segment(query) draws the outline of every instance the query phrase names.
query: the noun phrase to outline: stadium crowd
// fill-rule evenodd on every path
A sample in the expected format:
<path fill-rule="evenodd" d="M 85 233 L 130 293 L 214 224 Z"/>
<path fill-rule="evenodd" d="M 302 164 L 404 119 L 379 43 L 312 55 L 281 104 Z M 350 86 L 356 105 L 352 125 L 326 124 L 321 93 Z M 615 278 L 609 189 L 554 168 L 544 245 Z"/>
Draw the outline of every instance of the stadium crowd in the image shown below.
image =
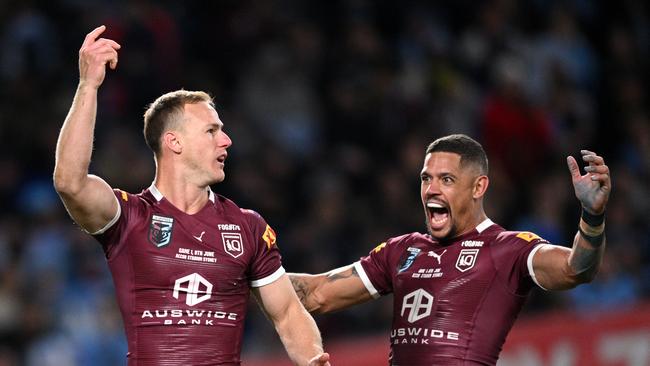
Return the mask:
<path fill-rule="evenodd" d="M 448 133 L 467 133 L 483 143 L 490 159 L 490 182 L 486 211 L 492 220 L 508 228 L 532 231 L 554 243 L 570 245 L 580 213 L 564 158 L 586 147 L 606 157 L 615 182 L 607 214 L 607 249 L 604 266 L 594 282 L 565 293 L 535 293 L 522 316 L 554 309 L 607 311 L 645 301 L 650 297 L 650 129 L 647 64 L 650 41 L 649 6 L 642 1 L 491 1 L 478 3 L 462 0 L 435 5 L 425 1 L 346 1 L 306 2 L 291 0 L 202 2 L 198 1 L 100 1 L 61 0 L 48 2 L 8 1 L 0 5 L 0 327 L 0 365 L 123 365 L 126 346 L 109 272 L 99 244 L 74 225 L 52 189 L 55 141 L 76 86 L 78 39 L 97 25 L 106 24 L 108 36 L 122 44 L 118 69 L 109 73 L 100 93 L 93 171 L 101 174 L 111 185 L 134 193 L 150 184 L 154 169 L 141 133 L 144 107 L 161 93 L 180 88 L 210 91 L 233 143 L 226 166 L 226 179 L 215 191 L 261 213 L 276 230 L 285 268 L 290 271 L 318 273 L 356 260 L 385 238 L 399 233 L 425 230 L 418 192 L 424 147 L 435 138 Z M 334 339 L 384 332 L 391 314 L 391 304 L 384 299 L 358 309 L 316 318 L 326 343 Z M 257 310 L 251 312 L 244 353 L 276 352 L 281 346 L 265 317 Z"/>

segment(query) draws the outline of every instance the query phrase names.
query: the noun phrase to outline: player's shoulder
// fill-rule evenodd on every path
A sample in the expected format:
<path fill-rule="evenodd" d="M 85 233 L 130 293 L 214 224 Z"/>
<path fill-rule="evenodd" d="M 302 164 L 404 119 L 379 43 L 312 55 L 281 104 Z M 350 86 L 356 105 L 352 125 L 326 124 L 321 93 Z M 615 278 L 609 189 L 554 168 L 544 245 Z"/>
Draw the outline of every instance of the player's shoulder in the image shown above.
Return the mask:
<path fill-rule="evenodd" d="M 429 235 L 416 232 L 412 232 L 390 238 L 385 242 L 387 246 L 392 247 L 399 247 L 411 245 L 415 243 L 430 242 L 432 241 Z"/>
<path fill-rule="evenodd" d="M 230 216 L 239 217 L 250 223 L 264 221 L 263 217 L 259 213 L 254 210 L 246 208 L 242 208 L 233 201 L 219 194 L 215 194 L 215 204 L 221 206 L 225 214 Z"/>
<path fill-rule="evenodd" d="M 118 200 L 128 204 L 133 204 L 150 205 L 156 202 L 155 197 L 146 189 L 137 194 L 129 192 L 119 188 L 113 188 L 113 191 Z"/>
<path fill-rule="evenodd" d="M 495 243 L 500 244 L 522 244 L 545 243 L 549 242 L 533 232 L 527 231 L 511 231 L 503 230 L 496 235 L 495 239 Z"/>

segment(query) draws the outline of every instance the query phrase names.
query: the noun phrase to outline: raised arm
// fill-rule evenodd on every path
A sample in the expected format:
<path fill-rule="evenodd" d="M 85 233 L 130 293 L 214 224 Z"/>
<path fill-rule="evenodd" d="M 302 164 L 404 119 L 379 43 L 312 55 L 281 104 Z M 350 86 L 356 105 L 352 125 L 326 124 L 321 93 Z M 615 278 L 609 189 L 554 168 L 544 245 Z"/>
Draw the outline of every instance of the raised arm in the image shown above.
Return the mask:
<path fill-rule="evenodd" d="M 97 106 L 97 92 L 104 79 L 107 63 L 112 70 L 116 68 L 118 60 L 117 50 L 121 47 L 114 41 L 98 37 L 104 32 L 106 26 L 100 26 L 87 35 L 79 51 L 79 61 L 80 81 L 70 109 L 59 135 L 56 150 L 56 161 L 53 179 L 55 188 L 72 218 L 84 229 L 92 233 L 101 229 L 117 215 L 118 203 L 109 185 L 102 179 L 88 173 L 92 149 Z"/>
<path fill-rule="evenodd" d="M 373 298 L 366 288 L 354 265 L 349 265 L 328 272 L 315 275 L 293 273 L 289 273 L 289 277 L 297 294 L 305 308 L 310 312 L 315 313 L 327 313 L 343 309 L 372 300 Z"/>
<path fill-rule="evenodd" d="M 600 266 L 605 248 L 604 217 L 606 207 L 611 189 L 611 183 L 609 170 L 603 158 L 590 151 L 581 150 L 582 160 L 589 164 L 585 168 L 586 175 L 581 175 L 577 162 L 573 157 L 569 156 L 567 162 L 571 176 L 576 196 L 582 205 L 582 213 L 578 230 L 575 236 L 572 249 L 555 246 L 546 246 L 541 248 L 533 258 L 533 269 L 540 286 L 550 290 L 560 290 L 573 288 L 579 284 L 591 281 L 595 276 Z"/>
<path fill-rule="evenodd" d="M 323 352 L 322 342 L 319 331 L 313 319 L 306 311 L 300 303 L 287 276 L 284 275 L 273 283 L 251 290 L 267 316 L 273 323 L 291 359 L 295 365 L 316 366 L 329 366 L 329 354 Z"/>

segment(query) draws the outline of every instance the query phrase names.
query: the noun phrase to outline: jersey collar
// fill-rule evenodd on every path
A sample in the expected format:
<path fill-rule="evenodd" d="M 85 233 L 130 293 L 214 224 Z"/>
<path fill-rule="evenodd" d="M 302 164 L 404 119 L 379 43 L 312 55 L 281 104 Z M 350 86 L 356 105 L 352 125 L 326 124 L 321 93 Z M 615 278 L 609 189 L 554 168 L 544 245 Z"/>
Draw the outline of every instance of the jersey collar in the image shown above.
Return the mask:
<path fill-rule="evenodd" d="M 489 227 L 493 225 L 494 223 L 491 219 L 487 218 L 485 220 L 478 225 L 477 224 L 476 231 L 479 233 L 481 233 Z"/>
<path fill-rule="evenodd" d="M 153 196 L 158 202 L 162 200 L 163 196 L 162 194 L 157 188 L 153 182 L 152 183 L 148 189 Z M 210 187 L 208 186 L 207 188 L 209 201 L 210 200 L 213 204 L 215 201 L 215 197 L 213 192 L 212 192 Z"/>

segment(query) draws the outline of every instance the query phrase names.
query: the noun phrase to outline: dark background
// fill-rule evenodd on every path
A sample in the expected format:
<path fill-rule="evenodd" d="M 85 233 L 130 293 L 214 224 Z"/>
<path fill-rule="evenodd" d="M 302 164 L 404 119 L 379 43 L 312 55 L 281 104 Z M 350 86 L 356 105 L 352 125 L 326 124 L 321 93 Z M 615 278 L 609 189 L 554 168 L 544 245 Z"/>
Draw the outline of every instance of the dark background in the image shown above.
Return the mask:
<path fill-rule="evenodd" d="M 100 91 L 95 151 L 90 171 L 104 177 L 112 186 L 136 193 L 151 183 L 155 167 L 141 135 L 144 107 L 162 93 L 181 88 L 207 91 L 213 95 L 225 127 L 234 142 L 228 158 L 225 181 L 212 189 L 262 214 L 276 231 L 284 265 L 290 271 L 320 272 L 351 263 L 389 237 L 424 229 L 423 211 L 419 198 L 419 174 L 426 144 L 447 133 L 467 133 L 483 143 L 490 159 L 491 179 L 486 211 L 494 221 L 508 228 L 530 230 L 554 243 L 570 245 L 577 228 L 580 207 L 573 192 L 564 157 L 586 147 L 604 155 L 612 173 L 614 187 L 607 213 L 608 248 L 602 271 L 593 283 L 565 293 L 534 293 L 521 317 L 558 309 L 581 312 L 608 311 L 634 305 L 650 296 L 650 124 L 648 112 L 648 5 L 641 1 L 362 1 L 101 1 L 63 0 L 55 1 L 0 1 L 0 365 L 112 365 L 124 363 L 126 348 L 110 277 L 99 245 L 73 225 L 54 191 L 51 179 L 56 139 L 78 82 L 77 52 L 85 34 L 101 23 L 108 26 L 105 36 L 122 43 L 118 70 L 109 72 Z M 391 313 L 391 297 L 347 311 L 316 318 L 326 341 L 388 333 Z M 250 355 L 282 352 L 274 331 L 258 309 L 250 310 L 244 353 Z"/>

